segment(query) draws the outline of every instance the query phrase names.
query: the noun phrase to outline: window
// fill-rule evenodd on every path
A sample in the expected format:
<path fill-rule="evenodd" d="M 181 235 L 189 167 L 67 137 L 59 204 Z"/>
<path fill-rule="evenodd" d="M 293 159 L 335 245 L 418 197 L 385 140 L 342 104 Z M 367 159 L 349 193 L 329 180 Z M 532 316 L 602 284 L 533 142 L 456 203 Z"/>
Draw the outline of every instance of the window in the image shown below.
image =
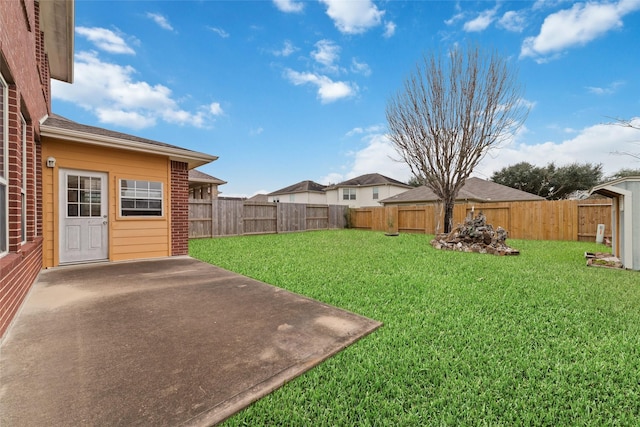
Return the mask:
<path fill-rule="evenodd" d="M 379 188 L 377 187 L 373 187 L 373 199 L 376 200 L 379 198 Z"/>
<path fill-rule="evenodd" d="M 4 158 L 8 152 L 8 128 L 7 124 L 8 118 L 8 110 L 7 105 L 8 93 L 7 95 L 8 86 L 0 73 L 0 256 L 8 251 L 8 203 L 7 199 L 8 195 L 7 186 L 7 163 Z"/>
<path fill-rule="evenodd" d="M 101 217 L 101 184 L 102 182 L 100 177 L 73 175 L 67 175 L 67 217 Z"/>
<path fill-rule="evenodd" d="M 295 194 L 291 194 L 290 196 L 289 194 L 289 202 L 293 203 L 294 201 L 295 203 Z"/>
<path fill-rule="evenodd" d="M 356 200 L 356 189 L 354 188 L 344 188 L 343 191 L 343 200 Z"/>
<path fill-rule="evenodd" d="M 26 195 L 27 167 L 27 126 L 25 120 L 21 113 L 20 117 L 21 121 L 21 132 L 22 154 L 22 167 L 21 190 L 21 242 L 24 243 L 27 239 L 26 227 L 27 223 L 26 219 L 27 213 L 27 199 Z"/>
<path fill-rule="evenodd" d="M 162 216 L 163 212 L 163 188 L 161 182 L 132 180 L 120 179 L 120 200 L 121 216 Z"/>

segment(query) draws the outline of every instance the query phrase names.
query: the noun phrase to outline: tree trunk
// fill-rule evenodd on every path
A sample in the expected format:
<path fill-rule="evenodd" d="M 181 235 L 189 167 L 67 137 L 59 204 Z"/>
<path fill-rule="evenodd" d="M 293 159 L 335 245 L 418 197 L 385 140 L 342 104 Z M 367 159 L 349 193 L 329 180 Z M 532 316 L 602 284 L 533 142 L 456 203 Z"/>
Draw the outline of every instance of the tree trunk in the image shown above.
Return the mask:
<path fill-rule="evenodd" d="M 450 233 L 453 228 L 453 216 L 455 200 L 444 200 L 444 233 Z"/>

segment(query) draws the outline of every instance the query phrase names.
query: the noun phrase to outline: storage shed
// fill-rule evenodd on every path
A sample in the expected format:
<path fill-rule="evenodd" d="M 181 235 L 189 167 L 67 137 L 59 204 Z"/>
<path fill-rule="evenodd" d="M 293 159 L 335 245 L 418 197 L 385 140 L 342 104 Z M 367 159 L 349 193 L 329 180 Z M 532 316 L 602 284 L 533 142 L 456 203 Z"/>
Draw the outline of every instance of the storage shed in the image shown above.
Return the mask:
<path fill-rule="evenodd" d="M 599 194 L 612 199 L 612 218 L 611 227 L 613 255 L 620 259 L 625 269 L 640 270 L 640 176 L 630 176 L 605 183 L 591 189 L 590 194 Z"/>

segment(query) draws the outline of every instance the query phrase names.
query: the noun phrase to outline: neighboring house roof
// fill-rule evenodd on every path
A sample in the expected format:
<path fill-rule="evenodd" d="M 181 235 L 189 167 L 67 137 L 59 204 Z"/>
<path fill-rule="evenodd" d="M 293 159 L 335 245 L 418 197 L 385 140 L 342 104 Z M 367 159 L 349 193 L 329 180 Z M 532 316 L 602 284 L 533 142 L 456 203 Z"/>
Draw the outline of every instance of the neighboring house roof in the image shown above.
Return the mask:
<path fill-rule="evenodd" d="M 394 179 L 385 176 L 377 173 L 372 173 L 359 176 L 351 179 L 331 186 L 325 189 L 330 190 L 342 187 L 374 186 L 383 185 L 393 185 L 407 188 L 411 188 L 411 186 Z"/>
<path fill-rule="evenodd" d="M 52 113 L 40 126 L 40 132 L 42 136 L 62 139 L 81 143 L 154 154 L 165 155 L 174 160 L 188 163 L 190 169 L 215 161 L 219 157 L 190 150 L 164 143 L 97 127 L 81 124 Z"/>
<path fill-rule="evenodd" d="M 266 194 L 257 194 L 246 200 L 253 202 L 268 202 L 268 195 Z"/>
<path fill-rule="evenodd" d="M 289 186 L 273 192 L 268 194 L 268 196 L 297 193 L 308 192 L 317 192 L 321 193 L 325 191 L 326 186 L 322 185 L 310 180 L 306 180 Z"/>
<path fill-rule="evenodd" d="M 62 81 L 69 83 L 73 83 L 74 35 L 75 28 L 74 11 L 74 0 L 48 0 L 39 2 L 40 29 L 44 34 L 44 42 L 49 64 L 50 72 L 50 77 Z"/>
<path fill-rule="evenodd" d="M 190 169 L 189 172 L 189 183 L 201 183 L 221 185 L 226 184 L 227 182 L 207 174 L 200 171 L 196 169 Z"/>
<path fill-rule="evenodd" d="M 546 200 L 542 197 L 493 182 L 474 177 L 467 179 L 464 185 L 460 190 L 455 200 L 462 201 L 489 202 L 518 201 L 525 201 Z M 381 204 L 434 202 L 440 200 L 431 189 L 425 186 L 421 186 L 389 198 L 380 201 Z"/>

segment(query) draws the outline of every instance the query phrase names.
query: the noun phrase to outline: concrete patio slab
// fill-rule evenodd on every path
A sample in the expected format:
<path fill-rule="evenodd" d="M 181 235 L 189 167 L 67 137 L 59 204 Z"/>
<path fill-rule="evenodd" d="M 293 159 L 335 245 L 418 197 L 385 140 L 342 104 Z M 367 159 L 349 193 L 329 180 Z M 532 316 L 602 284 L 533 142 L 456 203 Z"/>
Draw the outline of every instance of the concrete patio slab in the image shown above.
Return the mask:
<path fill-rule="evenodd" d="M 64 267 L 42 271 L 17 318 L 0 346 L 0 426 L 41 425 L 192 425 L 196 426 L 216 424 L 378 328 L 380 323 L 187 257 L 178 257 L 143 261 Z"/>

